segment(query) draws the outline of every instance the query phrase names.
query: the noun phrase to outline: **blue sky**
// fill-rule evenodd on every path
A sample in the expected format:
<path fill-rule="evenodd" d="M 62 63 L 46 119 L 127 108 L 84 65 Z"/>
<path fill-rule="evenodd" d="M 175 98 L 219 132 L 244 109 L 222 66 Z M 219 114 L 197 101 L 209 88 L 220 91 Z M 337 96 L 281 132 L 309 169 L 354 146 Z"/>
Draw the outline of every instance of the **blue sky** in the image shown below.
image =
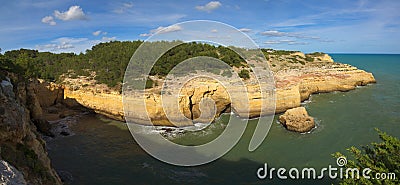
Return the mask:
<path fill-rule="evenodd" d="M 167 1 L 158 0 L 154 1 L 124 0 L 109 1 L 103 0 L 92 1 L 78 0 L 74 1 L 60 0 L 15 0 L 13 1 L 3 1 L 0 10 L 0 47 L 3 51 L 22 48 L 36 49 L 41 51 L 64 52 L 83 52 L 95 44 L 112 40 L 144 40 L 150 35 L 162 28 L 184 21 L 197 20 L 210 20 L 219 21 L 233 26 L 245 32 L 261 47 L 278 49 L 297 50 L 305 52 L 321 51 L 331 53 L 400 53 L 400 0 L 361 0 L 357 1 L 341 0 L 326 1 L 320 0 L 265 0 L 243 1 L 189 1 L 185 0 Z M 169 27 L 168 31 L 179 31 L 179 28 Z"/>

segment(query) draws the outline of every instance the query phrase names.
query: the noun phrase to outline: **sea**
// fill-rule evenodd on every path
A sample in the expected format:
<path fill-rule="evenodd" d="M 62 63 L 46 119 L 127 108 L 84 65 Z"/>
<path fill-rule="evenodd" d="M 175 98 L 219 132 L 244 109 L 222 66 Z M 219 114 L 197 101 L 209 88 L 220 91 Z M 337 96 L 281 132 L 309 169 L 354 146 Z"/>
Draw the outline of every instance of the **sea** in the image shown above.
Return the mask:
<path fill-rule="evenodd" d="M 298 133 L 287 131 L 277 120 L 278 114 L 274 119 L 269 133 L 259 148 L 252 152 L 248 151 L 249 142 L 255 128 L 257 120 L 250 120 L 241 139 L 230 151 L 220 158 L 207 164 L 193 167 L 184 167 L 167 164 L 156 159 L 145 152 L 134 140 L 125 123 L 108 119 L 98 115 L 85 115 L 71 128 L 75 134 L 71 136 L 52 139 L 46 143 L 53 166 L 63 179 L 65 184 L 164 184 L 271 184 L 337 184 L 341 179 L 331 179 L 326 175 L 320 179 L 281 179 L 276 176 L 269 178 L 260 179 L 257 174 L 258 170 L 267 164 L 268 169 L 275 168 L 292 169 L 315 168 L 317 172 L 321 169 L 331 166 L 338 167 L 336 159 L 331 155 L 336 152 L 340 152 L 346 155 L 348 161 L 353 159 L 346 149 L 354 146 L 360 148 L 368 145 L 372 142 L 380 142 L 376 128 L 391 135 L 400 138 L 400 55 L 396 54 L 330 54 L 335 61 L 352 65 L 373 73 L 378 83 L 360 87 L 348 92 L 337 92 L 314 94 L 302 104 L 316 121 L 316 128 L 309 133 Z M 203 141 L 218 136 L 223 130 L 228 121 L 229 115 L 223 115 L 220 119 L 203 130 L 194 132 L 183 132 L 179 130 L 159 129 L 160 132 L 168 130 L 165 134 L 173 141 L 179 143 L 191 143 L 196 140 Z M 154 135 L 155 130 L 143 128 L 144 131 Z"/>

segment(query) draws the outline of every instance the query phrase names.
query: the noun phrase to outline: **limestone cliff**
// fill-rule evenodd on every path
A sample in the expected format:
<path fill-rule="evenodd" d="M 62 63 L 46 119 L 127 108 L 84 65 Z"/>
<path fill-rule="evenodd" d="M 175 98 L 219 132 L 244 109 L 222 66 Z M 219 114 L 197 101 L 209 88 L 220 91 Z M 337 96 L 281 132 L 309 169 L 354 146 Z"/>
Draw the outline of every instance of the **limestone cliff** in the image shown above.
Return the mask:
<path fill-rule="evenodd" d="M 255 117 L 260 116 L 260 109 L 261 104 L 271 97 L 261 97 L 259 91 L 259 86 L 248 84 L 246 89 L 249 93 L 249 105 L 232 102 L 224 86 L 213 80 L 196 80 L 184 87 L 178 99 L 179 105 L 179 111 L 173 112 L 167 116 L 165 115 L 160 96 L 156 93 L 149 93 L 139 96 L 132 96 L 130 107 L 124 107 L 128 110 L 129 119 L 134 122 L 142 124 L 149 124 L 147 114 L 154 124 L 159 125 L 179 126 L 186 125 L 190 125 L 194 122 L 207 122 L 210 117 L 200 117 L 200 106 L 203 98 L 208 98 L 216 103 L 215 113 L 211 118 L 218 117 L 221 113 L 231 110 L 241 117 Z M 291 67 L 281 68 L 274 70 L 274 74 L 276 86 L 276 113 L 283 112 L 291 108 L 299 107 L 301 102 L 309 98 L 310 94 L 337 91 L 347 91 L 353 89 L 358 86 L 376 82 L 372 74 L 356 68 L 347 64 L 335 63 L 328 54 L 318 54 L 319 62 L 309 62 L 304 65 L 296 64 Z M 79 103 L 100 113 L 122 120 L 124 119 L 124 114 L 122 100 L 122 96 L 117 92 L 110 92 L 106 93 L 95 90 L 96 86 L 83 87 L 79 89 L 67 87 L 64 92 L 65 99 L 74 99 Z M 146 104 L 147 112 L 143 112 L 143 110 L 135 109 L 135 105 L 143 104 L 143 100 Z M 244 114 L 242 110 L 249 109 L 249 114 Z M 226 87 L 234 89 L 236 87 Z"/>
<path fill-rule="evenodd" d="M 82 105 L 88 108 L 93 110 L 97 113 L 105 115 L 118 120 L 123 120 L 123 113 L 122 96 L 118 94 L 114 94 L 101 92 L 97 92 L 92 90 L 87 89 L 81 90 L 73 90 L 67 86 L 64 90 L 64 98 L 65 96 L 64 102 L 70 106 Z"/>
<path fill-rule="evenodd" d="M 36 104 L 41 101 L 36 97 L 29 86 L 23 81 L 18 81 L 17 77 L 13 81 L 17 83 L 17 85 L 13 85 L 10 79 L 1 79 L 0 98 L 0 143 L 1 159 L 9 163 L 20 171 L 21 171 L 26 181 L 30 184 L 63 184 L 55 171 L 51 166 L 50 160 L 47 154 L 45 143 L 41 138 L 31 120 L 30 112 L 34 116 L 40 116 L 41 111 L 40 104 Z M 35 111 L 30 111 L 26 105 L 27 102 L 32 103 L 31 108 Z"/>
<path fill-rule="evenodd" d="M 294 69 L 275 72 L 275 76 L 277 91 L 276 113 L 283 112 L 288 109 L 300 106 L 301 102 L 309 98 L 310 95 L 316 93 L 323 93 L 337 91 L 347 91 L 355 89 L 356 86 L 362 86 L 367 84 L 376 82 L 372 74 L 356 68 L 347 64 L 333 63 L 315 63 L 317 64 L 310 65 L 303 69 Z"/>
<path fill-rule="evenodd" d="M 43 80 L 30 79 L 26 86 L 26 103 L 30 112 L 32 119 L 42 119 L 44 115 L 49 107 L 63 102 L 64 94 L 63 86 L 56 84 L 52 82 L 47 82 Z M 23 97 L 20 98 L 24 99 Z"/>

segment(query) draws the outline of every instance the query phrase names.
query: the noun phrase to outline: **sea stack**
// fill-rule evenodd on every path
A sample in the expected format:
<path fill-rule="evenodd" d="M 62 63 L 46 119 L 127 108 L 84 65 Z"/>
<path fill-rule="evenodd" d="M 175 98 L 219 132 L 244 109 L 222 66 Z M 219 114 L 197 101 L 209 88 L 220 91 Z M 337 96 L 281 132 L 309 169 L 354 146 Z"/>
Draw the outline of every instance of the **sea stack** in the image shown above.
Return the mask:
<path fill-rule="evenodd" d="M 313 117 L 309 116 L 305 108 L 303 107 L 296 107 L 298 108 L 293 108 L 286 111 L 283 115 L 279 116 L 279 120 L 288 130 L 297 132 L 301 132 L 301 133 L 310 131 L 311 129 L 315 127 L 315 123 Z"/>

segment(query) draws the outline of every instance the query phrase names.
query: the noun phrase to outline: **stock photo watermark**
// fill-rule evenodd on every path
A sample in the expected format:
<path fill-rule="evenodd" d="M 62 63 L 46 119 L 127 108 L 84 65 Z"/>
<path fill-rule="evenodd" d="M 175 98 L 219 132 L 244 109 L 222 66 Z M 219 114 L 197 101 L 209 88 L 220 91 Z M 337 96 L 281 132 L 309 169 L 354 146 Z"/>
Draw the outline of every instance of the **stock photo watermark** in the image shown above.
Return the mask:
<path fill-rule="evenodd" d="M 242 136 L 246 128 L 249 118 L 258 117 L 257 124 L 248 147 L 250 152 L 255 150 L 265 139 L 271 126 L 275 111 L 275 82 L 267 61 L 261 50 L 250 37 L 239 30 L 229 25 L 214 21 L 188 21 L 169 26 L 176 28 L 173 32 L 162 30 L 152 35 L 135 51 L 126 69 L 122 91 L 125 120 L 134 139 L 147 153 L 163 162 L 180 166 L 192 166 L 201 165 L 216 160 L 232 149 Z M 193 146 L 180 145 L 165 138 L 160 134 L 153 135 L 138 133 L 142 125 L 154 126 L 166 124 L 184 129 L 197 122 L 209 124 L 219 116 L 222 110 L 215 102 L 219 100 L 203 96 L 200 100 L 193 100 L 194 92 L 198 86 L 194 84 L 192 90 L 186 88 L 185 84 L 189 84 L 200 78 L 206 78 L 214 80 L 217 84 L 218 89 L 224 89 L 231 112 L 229 121 L 221 134 L 215 139 L 204 144 Z M 157 60 L 173 48 L 183 44 L 192 42 L 209 43 L 215 46 L 225 46 L 243 60 L 243 67 L 236 68 L 217 58 L 205 56 L 194 56 L 179 63 L 170 70 L 160 84 L 160 93 L 155 93 L 146 89 L 147 80 L 153 78 L 161 79 L 150 75 Z M 193 105 L 199 106 L 199 116 L 193 116 Z M 250 100 L 256 95 L 257 107 L 251 107 Z M 240 71 L 248 70 L 247 79 L 240 77 Z M 213 37 L 209 37 L 210 30 L 219 30 L 213 33 Z M 253 88 L 253 94 L 248 93 L 248 86 Z"/>
<path fill-rule="evenodd" d="M 344 157 L 338 157 L 336 161 L 336 165 L 328 165 L 328 167 L 325 167 L 318 170 L 312 167 L 298 168 L 272 168 L 268 168 L 268 164 L 264 162 L 264 166 L 258 168 L 256 174 L 258 178 L 262 180 L 267 179 L 272 179 L 276 178 L 282 180 L 290 179 L 294 180 L 301 179 L 313 179 L 311 180 L 328 178 L 333 179 L 358 179 L 363 178 L 367 179 L 388 180 L 394 180 L 397 178 L 395 173 L 391 172 L 375 172 L 369 168 L 357 169 L 359 168 L 349 168 L 345 167 L 347 163 L 347 159 Z"/>

